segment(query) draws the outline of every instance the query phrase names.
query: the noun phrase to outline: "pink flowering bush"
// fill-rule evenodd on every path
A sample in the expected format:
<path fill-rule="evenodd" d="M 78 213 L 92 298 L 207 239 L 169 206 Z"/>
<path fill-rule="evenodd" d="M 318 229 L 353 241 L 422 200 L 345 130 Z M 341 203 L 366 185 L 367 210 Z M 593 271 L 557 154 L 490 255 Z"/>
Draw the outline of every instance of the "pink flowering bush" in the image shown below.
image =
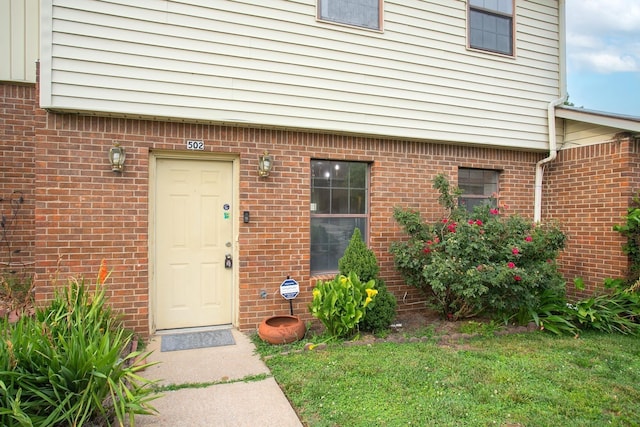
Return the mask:
<path fill-rule="evenodd" d="M 418 212 L 397 208 L 394 213 L 395 218 L 409 236 L 408 240 L 393 243 L 391 247 L 396 268 L 401 272 L 407 284 L 419 288 L 428 296 L 431 306 L 441 312 L 443 316 L 452 320 L 484 313 L 489 313 L 506 317 L 521 313 L 527 313 L 538 305 L 540 296 L 547 289 L 563 294 L 565 284 L 557 269 L 555 260 L 565 241 L 565 236 L 556 225 L 541 225 L 516 215 L 504 216 L 500 209 L 488 205 L 477 208 L 472 212 L 457 206 L 458 189 L 451 190 L 445 176 L 440 175 L 434 181 L 434 187 L 441 192 L 439 200 L 445 211 L 444 217 L 430 223 L 424 223 Z"/>

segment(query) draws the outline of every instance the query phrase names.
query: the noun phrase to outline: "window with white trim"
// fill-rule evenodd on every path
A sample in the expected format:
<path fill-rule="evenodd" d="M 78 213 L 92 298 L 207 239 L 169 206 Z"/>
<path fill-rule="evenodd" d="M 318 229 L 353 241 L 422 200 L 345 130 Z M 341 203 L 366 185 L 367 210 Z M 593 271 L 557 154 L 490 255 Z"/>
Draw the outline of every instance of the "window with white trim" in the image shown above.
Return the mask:
<path fill-rule="evenodd" d="M 460 206 L 465 207 L 468 211 L 472 211 L 477 206 L 488 204 L 495 208 L 497 202 L 496 197 L 498 193 L 498 188 L 499 172 L 495 170 L 464 168 L 459 168 L 458 173 L 458 188 L 463 191 L 458 201 Z"/>
<path fill-rule="evenodd" d="M 468 28 L 469 46 L 473 48 L 512 56 L 514 51 L 514 5 L 513 0 L 468 0 Z"/>
<path fill-rule="evenodd" d="M 318 0 L 317 9 L 318 19 L 348 25 L 377 30 L 381 30 L 382 0 Z"/>
<path fill-rule="evenodd" d="M 338 261 L 342 256 L 353 234 L 355 228 L 359 228 L 365 243 L 368 235 L 368 172 L 369 168 L 367 163 L 355 162 L 320 160 L 311 160 L 311 221 L 310 240 L 311 246 L 310 261 L 312 274 L 333 273 L 338 272 Z"/>

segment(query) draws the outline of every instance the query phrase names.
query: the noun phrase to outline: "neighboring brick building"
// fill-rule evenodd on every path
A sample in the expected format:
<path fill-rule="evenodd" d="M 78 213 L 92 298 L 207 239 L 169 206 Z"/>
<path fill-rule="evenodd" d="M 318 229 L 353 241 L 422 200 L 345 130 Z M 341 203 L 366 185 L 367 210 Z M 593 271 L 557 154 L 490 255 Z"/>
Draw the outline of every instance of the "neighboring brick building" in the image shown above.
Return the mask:
<path fill-rule="evenodd" d="M 25 195 L 12 243 L 23 251 L 12 261 L 26 264 L 35 273 L 37 301 L 52 297 L 56 280 L 81 275 L 92 281 L 103 258 L 113 270 L 107 294 L 114 307 L 123 311 L 128 326 L 144 334 L 160 329 L 230 323 L 241 329 L 253 329 L 265 316 L 287 313 L 290 305 L 278 293 L 278 286 L 288 275 L 300 283 L 301 290 L 292 310 L 309 320 L 307 308 L 316 279 L 331 277 L 354 227 L 359 227 L 381 264 L 381 275 L 399 300 L 399 311 L 423 306 L 420 294 L 403 284 L 388 250 L 392 242 L 404 237 L 391 215 L 395 206 L 417 208 L 426 219 L 437 220 L 442 214 L 431 179 L 443 172 L 456 184 L 460 171 L 486 172 L 497 180 L 486 184 L 478 174 L 478 188 L 496 188 L 510 212 L 531 216 L 539 208 L 543 220 L 558 219 L 570 238 L 560 264 L 568 281 L 581 276 L 593 292 L 605 277 L 623 275 L 628 261 L 620 249 L 623 240 L 613 231 L 639 187 L 638 174 L 640 119 L 552 106 L 563 100 L 562 0 L 515 1 L 501 19 L 530 29 L 527 37 L 510 34 L 510 46 L 478 46 L 466 31 L 467 16 L 485 13 L 462 2 L 406 1 L 385 3 L 385 19 L 348 26 L 335 25 L 333 16 L 314 16 L 314 0 L 280 3 L 272 8 L 250 2 L 194 2 L 167 9 L 162 2 L 130 7 L 98 1 L 69 8 L 63 3 L 47 0 L 40 4 L 47 19 L 41 40 L 42 81 L 37 87 L 30 76 L 0 75 L 0 198 L 19 190 Z M 545 165 L 541 204 L 535 206 L 536 164 L 547 157 L 556 137 L 559 156 Z M 116 142 L 127 151 L 123 173 L 113 173 L 107 155 Z M 267 151 L 274 166 L 268 176 L 258 175 L 258 158 Z M 408 9 L 420 17 L 411 29 L 402 27 Z M 430 43 L 418 44 L 413 37 L 417 27 Z M 544 69 L 530 65 L 543 55 L 548 63 Z M 325 44 L 318 50 L 310 33 Z M 435 20 L 452 31 L 439 31 Z"/>

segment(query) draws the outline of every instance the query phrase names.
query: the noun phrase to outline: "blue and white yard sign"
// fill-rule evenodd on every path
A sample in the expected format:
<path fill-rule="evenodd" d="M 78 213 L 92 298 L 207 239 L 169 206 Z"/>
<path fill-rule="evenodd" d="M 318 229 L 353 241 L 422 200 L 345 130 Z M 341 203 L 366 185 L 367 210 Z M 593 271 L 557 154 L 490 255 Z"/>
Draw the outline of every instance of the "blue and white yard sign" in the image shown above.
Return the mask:
<path fill-rule="evenodd" d="M 298 282 L 293 279 L 287 278 L 280 286 L 280 292 L 283 297 L 288 300 L 294 299 L 298 296 L 299 292 L 299 286 Z"/>

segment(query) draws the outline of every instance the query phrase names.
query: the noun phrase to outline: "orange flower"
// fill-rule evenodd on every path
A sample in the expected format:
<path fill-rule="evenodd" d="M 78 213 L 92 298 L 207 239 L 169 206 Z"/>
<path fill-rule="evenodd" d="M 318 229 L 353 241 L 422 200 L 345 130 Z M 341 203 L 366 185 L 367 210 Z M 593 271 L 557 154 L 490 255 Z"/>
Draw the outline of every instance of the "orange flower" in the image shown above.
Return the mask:
<path fill-rule="evenodd" d="M 108 275 L 107 267 L 105 259 L 102 259 L 99 271 L 98 280 L 99 284 L 104 284 Z"/>

